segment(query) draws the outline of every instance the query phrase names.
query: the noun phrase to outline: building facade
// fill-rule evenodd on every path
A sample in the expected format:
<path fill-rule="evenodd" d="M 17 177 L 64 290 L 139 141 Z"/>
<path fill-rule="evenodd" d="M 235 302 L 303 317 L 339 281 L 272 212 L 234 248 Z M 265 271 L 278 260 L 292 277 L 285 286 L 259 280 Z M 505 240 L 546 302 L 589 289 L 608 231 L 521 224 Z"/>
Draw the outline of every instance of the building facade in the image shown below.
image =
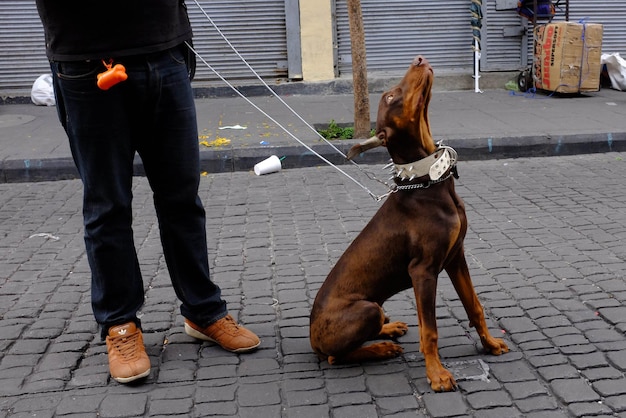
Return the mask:
<path fill-rule="evenodd" d="M 323 81 L 352 75 L 347 0 L 186 0 L 194 32 L 194 47 L 201 57 L 194 83 L 198 85 L 222 83 L 216 72 L 235 85 L 253 82 L 259 76 L 269 83 L 296 81 Z M 401 74 L 414 55 L 423 54 L 439 72 L 472 75 L 474 60 L 472 29 L 470 25 L 470 0 L 361 0 L 366 43 L 368 73 Z M 33 0 L 3 0 L 0 4 L 0 92 L 28 91 L 37 77 L 49 71 L 44 49 L 43 31 Z M 481 72 L 516 71 L 523 69 L 532 63 L 532 24 L 515 12 L 516 0 L 482 0 Z M 622 35 L 626 22 L 626 1 L 589 0 L 569 4 L 569 21 L 583 20 L 604 25 L 603 51 L 609 53 L 618 52 L 626 56 L 626 36 Z M 564 20 L 565 1 L 559 1 L 555 20 Z"/>

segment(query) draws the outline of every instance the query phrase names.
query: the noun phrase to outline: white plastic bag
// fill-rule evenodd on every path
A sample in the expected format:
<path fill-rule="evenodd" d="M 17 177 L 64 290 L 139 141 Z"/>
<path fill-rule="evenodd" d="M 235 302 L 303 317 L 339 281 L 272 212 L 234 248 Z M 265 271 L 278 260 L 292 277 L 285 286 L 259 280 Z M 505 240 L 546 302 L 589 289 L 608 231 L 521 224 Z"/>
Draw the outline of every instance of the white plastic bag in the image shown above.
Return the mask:
<path fill-rule="evenodd" d="M 36 105 L 55 106 L 55 100 L 52 79 L 52 74 L 43 74 L 37 78 L 33 85 L 31 93 L 31 101 Z"/>
<path fill-rule="evenodd" d="M 601 64 L 606 65 L 608 74 L 613 88 L 622 91 L 626 91 L 626 60 L 621 57 L 619 53 L 614 53 L 610 54 L 601 54 Z"/>

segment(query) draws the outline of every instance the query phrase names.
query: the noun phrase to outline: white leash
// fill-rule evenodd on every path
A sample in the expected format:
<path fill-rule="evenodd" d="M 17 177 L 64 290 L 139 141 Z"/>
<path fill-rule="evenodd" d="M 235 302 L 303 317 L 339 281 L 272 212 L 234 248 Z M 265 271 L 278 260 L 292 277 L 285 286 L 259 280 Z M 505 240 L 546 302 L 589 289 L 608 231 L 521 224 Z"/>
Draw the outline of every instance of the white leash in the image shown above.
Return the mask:
<path fill-rule="evenodd" d="M 195 55 L 199 59 L 222 81 L 242 98 L 281 129 L 288 135 L 306 148 L 306 149 L 326 163 L 344 175 L 364 190 L 373 198 L 378 201 L 382 200 L 387 194 L 380 196 L 376 195 L 365 186 L 317 152 L 294 135 L 286 128 L 249 99 L 227 80 L 216 70 L 187 42 L 184 42 L 187 46 Z M 347 158 L 345 154 L 323 136 L 282 99 L 262 78 L 245 59 L 231 43 L 199 3 L 198 0 L 194 0 L 195 4 L 208 20 L 222 38 L 239 58 L 271 94 L 282 103 L 285 107 L 319 137 L 345 158 Z M 372 177 L 360 168 L 356 162 L 349 160 L 362 172 L 370 178 Z M 389 187 L 389 185 L 373 177 L 376 180 Z"/>
<path fill-rule="evenodd" d="M 292 108 L 271 88 L 239 52 L 223 33 L 212 19 L 199 3 L 198 0 L 193 0 L 197 6 L 217 32 L 237 56 L 247 67 L 270 93 L 276 97 L 285 107 L 311 130 L 321 139 L 324 141 L 345 158 L 345 154 L 324 137 Z M 236 89 L 227 82 L 212 68 L 207 64 L 210 70 L 214 72 L 222 81 L 225 81 L 231 89 Z M 196 55 L 196 56 L 200 58 L 197 52 L 192 50 Z M 205 64 L 207 63 L 201 59 Z M 265 116 L 268 116 L 264 113 Z"/>

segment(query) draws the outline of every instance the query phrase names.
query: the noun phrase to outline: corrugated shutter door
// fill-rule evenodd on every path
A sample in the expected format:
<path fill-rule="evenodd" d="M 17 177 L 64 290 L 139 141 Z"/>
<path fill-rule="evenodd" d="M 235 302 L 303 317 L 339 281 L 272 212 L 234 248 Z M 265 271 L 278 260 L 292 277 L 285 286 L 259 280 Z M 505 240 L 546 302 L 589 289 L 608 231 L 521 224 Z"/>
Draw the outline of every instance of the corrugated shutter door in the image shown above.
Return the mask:
<path fill-rule="evenodd" d="M 482 48 L 481 71 L 514 71 L 520 69 L 527 64 L 522 63 L 521 53 L 523 34 L 523 28 L 525 23 L 514 9 L 500 10 L 496 10 L 496 1 L 483 1 L 483 11 L 484 15 L 482 33 Z M 513 35 L 519 31 L 517 36 Z"/>
<path fill-rule="evenodd" d="M 30 90 L 35 80 L 39 75 L 51 72 L 45 53 L 45 44 L 42 24 L 39 18 L 34 0 L 18 0 L 12 1 L 2 0 L 0 4 L 0 90 L 26 89 Z"/>
<path fill-rule="evenodd" d="M 366 47 L 368 71 L 405 71 L 414 56 L 420 54 L 426 57 L 436 69 L 470 71 L 473 67 L 472 33 L 470 23 L 470 0 L 452 0 L 448 1 L 432 0 L 417 1 L 413 0 L 361 0 Z M 347 5 L 346 0 L 336 0 L 336 16 L 338 56 L 338 67 L 340 75 L 352 74 L 350 35 Z"/>
<path fill-rule="evenodd" d="M 225 1 L 203 0 L 198 3 L 226 37 L 258 74 L 265 79 L 287 78 L 288 74 L 287 59 L 287 49 L 284 0 L 231 0 Z M 255 76 L 225 42 L 194 1 L 186 0 L 188 10 L 194 33 L 194 47 L 204 60 L 230 82 L 240 80 L 254 80 Z M 195 81 L 220 81 L 208 67 L 199 61 L 196 74 Z"/>
<path fill-rule="evenodd" d="M 286 78 L 288 74 L 287 61 L 287 48 L 284 0 L 234 0 L 224 1 L 204 0 L 198 2 L 240 53 L 264 79 Z M 30 89 L 35 79 L 41 74 L 50 72 L 45 52 L 43 28 L 39 19 L 34 0 L 1 0 L 0 5 L 0 91 Z M 194 32 L 194 40 L 197 50 L 208 63 L 230 81 L 256 80 L 256 78 L 222 39 L 195 3 L 195 1 L 186 0 Z M 220 81 L 206 66 L 199 62 L 195 81 Z"/>

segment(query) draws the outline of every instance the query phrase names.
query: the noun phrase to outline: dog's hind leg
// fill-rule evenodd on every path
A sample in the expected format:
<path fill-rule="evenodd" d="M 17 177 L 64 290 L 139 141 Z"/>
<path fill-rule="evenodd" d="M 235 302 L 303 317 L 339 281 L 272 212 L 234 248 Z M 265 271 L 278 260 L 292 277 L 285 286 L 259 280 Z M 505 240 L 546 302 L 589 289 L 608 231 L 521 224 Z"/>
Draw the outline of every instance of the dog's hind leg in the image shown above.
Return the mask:
<path fill-rule="evenodd" d="M 350 363 L 356 363 L 366 361 L 381 360 L 396 357 L 404 351 L 398 344 L 391 342 L 378 342 L 365 346 L 361 345 L 367 341 L 380 338 L 392 338 L 405 334 L 407 328 L 406 324 L 399 322 L 385 323 L 386 317 L 381 307 L 377 303 L 361 300 L 346 308 L 341 310 L 341 330 L 331 335 L 327 334 L 324 338 L 328 344 L 324 351 L 328 353 L 328 360 L 329 364 Z"/>
<path fill-rule="evenodd" d="M 405 322 L 396 321 L 394 322 L 387 322 L 383 325 L 378 337 L 381 338 L 388 338 L 393 339 L 405 335 L 408 331 L 408 326 Z"/>
<path fill-rule="evenodd" d="M 464 254 L 463 247 L 453 257 L 445 268 L 462 303 L 468 316 L 470 325 L 476 329 L 484 348 L 493 355 L 498 355 L 508 352 L 509 350 L 506 344 L 502 339 L 491 336 L 485 320 L 483 308 L 477 296 L 470 277 L 469 270 Z"/>
<path fill-rule="evenodd" d="M 401 336 L 406 334 L 408 331 L 408 325 L 404 322 L 397 321 L 391 322 L 390 318 L 384 313 L 384 323 L 380 332 L 377 338 L 385 338 L 394 339 Z"/>
<path fill-rule="evenodd" d="M 382 342 L 378 342 L 365 346 L 359 348 L 343 356 L 339 357 L 329 356 L 328 359 L 329 364 L 358 363 L 368 361 L 389 359 L 399 356 L 403 351 L 402 347 L 395 343 L 388 341 L 384 341 Z"/>

